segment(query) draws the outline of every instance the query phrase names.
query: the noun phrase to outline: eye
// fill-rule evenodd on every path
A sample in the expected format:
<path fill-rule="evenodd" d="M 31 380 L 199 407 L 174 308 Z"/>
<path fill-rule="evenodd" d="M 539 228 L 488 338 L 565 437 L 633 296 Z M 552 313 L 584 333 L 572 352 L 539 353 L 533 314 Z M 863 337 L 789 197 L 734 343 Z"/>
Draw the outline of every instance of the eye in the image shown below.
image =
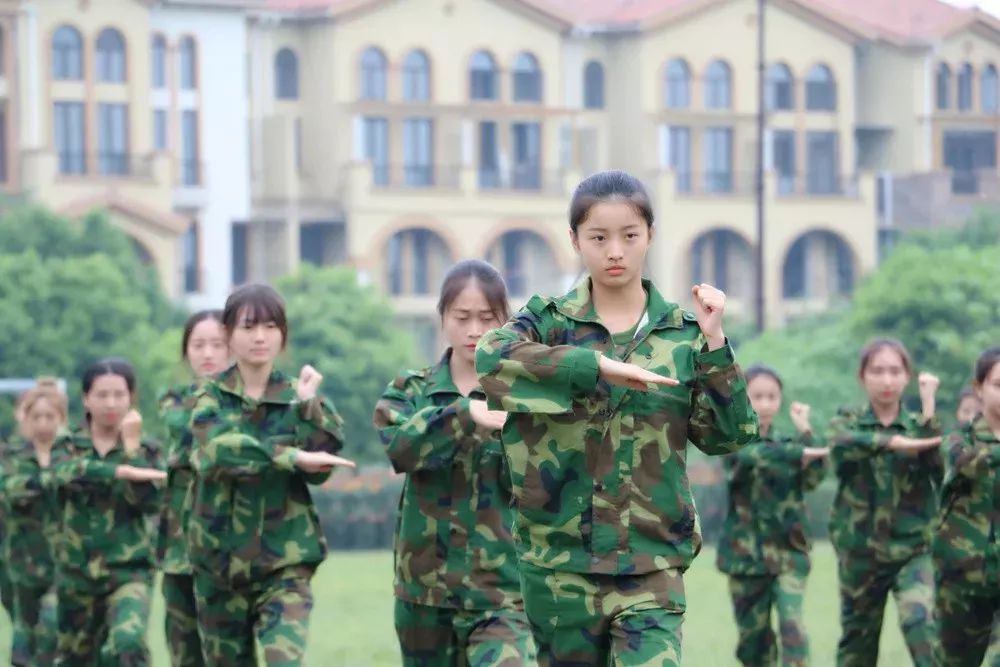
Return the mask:
<path fill-rule="evenodd" d="M 634 232 L 631 232 L 626 235 L 626 238 L 631 240 L 634 239 L 638 238 L 638 234 Z"/>
<path fill-rule="evenodd" d="M 604 239 L 605 241 L 605 236 L 603 235 L 596 235 L 591 237 L 592 240 L 599 242 L 603 242 Z"/>

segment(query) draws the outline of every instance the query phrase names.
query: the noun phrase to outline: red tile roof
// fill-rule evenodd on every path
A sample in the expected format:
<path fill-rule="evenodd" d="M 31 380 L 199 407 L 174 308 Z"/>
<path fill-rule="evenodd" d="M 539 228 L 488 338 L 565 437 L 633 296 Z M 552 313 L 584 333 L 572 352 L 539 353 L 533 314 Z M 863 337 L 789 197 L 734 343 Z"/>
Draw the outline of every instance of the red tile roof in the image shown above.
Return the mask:
<path fill-rule="evenodd" d="M 978 18 L 1000 28 L 1000 20 L 975 9 L 955 7 L 940 0 L 779 0 L 796 3 L 842 24 L 847 28 L 865 34 L 873 34 L 896 42 L 921 42 L 942 36 Z M 520 2 L 573 25 L 619 27 L 639 26 L 685 13 L 721 0 L 507 0 Z M 280 11 L 320 12 L 338 14 L 381 2 L 385 0 L 267 0 L 268 8 Z"/>

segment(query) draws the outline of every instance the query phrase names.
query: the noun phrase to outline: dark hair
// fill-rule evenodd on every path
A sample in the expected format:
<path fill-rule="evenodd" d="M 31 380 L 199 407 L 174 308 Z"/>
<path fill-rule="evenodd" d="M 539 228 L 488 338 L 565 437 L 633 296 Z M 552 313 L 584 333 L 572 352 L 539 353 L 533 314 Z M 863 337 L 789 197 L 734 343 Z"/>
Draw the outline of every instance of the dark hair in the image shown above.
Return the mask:
<path fill-rule="evenodd" d="M 440 316 L 443 316 L 462 290 L 466 287 L 470 280 L 475 280 L 481 289 L 492 312 L 499 321 L 506 322 L 510 316 L 506 285 L 499 271 L 490 264 L 481 260 L 472 259 L 460 261 L 450 268 L 446 274 L 441 289 L 437 309 Z"/>
<path fill-rule="evenodd" d="M 874 355 L 883 350 L 887 349 L 896 352 L 900 357 L 907 373 L 912 375 L 912 360 L 908 351 L 901 341 L 894 338 L 877 338 L 868 343 L 861 352 L 859 363 L 859 376 L 863 376 Z"/>
<path fill-rule="evenodd" d="M 222 315 L 222 324 L 229 334 L 236 328 L 239 315 L 244 311 L 248 324 L 274 322 L 282 333 L 282 346 L 286 345 L 288 340 L 288 328 L 284 302 L 280 295 L 271 287 L 263 284 L 250 284 L 238 288 L 227 299 Z"/>
<path fill-rule="evenodd" d="M 985 381 L 994 368 L 1000 361 L 1000 347 L 991 347 L 984 351 L 977 360 L 974 366 L 973 377 L 977 386 L 981 386 Z"/>
<path fill-rule="evenodd" d="M 745 374 L 745 379 L 747 386 L 755 378 L 763 376 L 772 378 L 778 384 L 779 389 L 783 391 L 783 383 L 776 370 L 768 366 L 761 364 L 755 364 L 746 369 Z"/>
<path fill-rule="evenodd" d="M 200 323 L 207 320 L 215 320 L 221 324 L 223 314 L 221 310 L 215 309 L 210 310 L 202 310 L 191 315 L 186 322 L 184 326 L 181 345 L 181 355 L 182 359 L 186 359 L 187 355 L 187 349 L 190 338 L 195 327 Z"/>
<path fill-rule="evenodd" d="M 576 187 L 571 200 L 569 213 L 571 230 L 575 234 L 580 226 L 587 218 L 593 206 L 601 202 L 620 201 L 631 205 L 639 216 L 644 219 L 648 227 L 652 227 L 654 220 L 651 200 L 644 186 L 638 179 L 623 171 L 612 170 L 595 173 L 584 180 Z"/>
<path fill-rule="evenodd" d="M 92 363 L 85 368 L 81 378 L 82 392 L 86 395 L 91 389 L 97 378 L 107 375 L 121 376 L 125 381 L 130 394 L 134 395 L 136 390 L 136 377 L 134 369 L 129 362 L 121 358 L 107 358 Z"/>
<path fill-rule="evenodd" d="M 979 398 L 975 391 L 972 387 L 967 386 L 963 388 L 958 397 L 957 403 L 960 405 L 963 401 L 969 398 L 976 399 L 978 402 Z"/>

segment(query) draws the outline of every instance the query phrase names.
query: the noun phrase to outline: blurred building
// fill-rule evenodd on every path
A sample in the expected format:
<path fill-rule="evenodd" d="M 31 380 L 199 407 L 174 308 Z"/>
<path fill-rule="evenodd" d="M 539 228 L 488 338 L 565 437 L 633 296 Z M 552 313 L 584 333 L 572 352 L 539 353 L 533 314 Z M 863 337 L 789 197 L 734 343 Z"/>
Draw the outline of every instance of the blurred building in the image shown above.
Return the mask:
<path fill-rule="evenodd" d="M 713 282 L 729 292 L 735 313 L 750 317 L 754 298 L 757 0 L 99 0 L 0 1 L 3 65 L 0 83 L 4 187 L 73 214 L 102 204 L 160 268 L 169 291 L 199 305 L 221 303 L 232 284 L 275 279 L 306 262 L 321 265 L 348 263 L 391 296 L 402 323 L 418 333 L 428 354 L 436 345 L 435 297 L 444 269 L 459 258 L 484 257 L 503 270 L 517 304 L 533 292 L 561 292 L 580 274 L 568 239 L 567 206 L 575 183 L 600 168 L 624 168 L 642 177 L 655 200 L 659 229 L 648 269 L 668 295 L 683 300 L 691 282 Z M 880 246 L 901 227 L 958 222 L 978 205 L 1000 200 L 997 164 L 999 22 L 990 15 L 929 0 L 769 0 L 766 18 L 767 87 L 765 284 L 768 323 L 774 325 L 848 296 L 859 277 L 876 265 Z"/>

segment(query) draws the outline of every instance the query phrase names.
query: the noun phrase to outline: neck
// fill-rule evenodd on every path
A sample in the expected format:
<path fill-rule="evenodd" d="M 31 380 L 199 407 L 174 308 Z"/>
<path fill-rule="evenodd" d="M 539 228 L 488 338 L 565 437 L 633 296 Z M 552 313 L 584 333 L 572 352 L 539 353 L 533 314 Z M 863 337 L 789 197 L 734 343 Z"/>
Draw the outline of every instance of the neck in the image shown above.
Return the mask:
<path fill-rule="evenodd" d="M 262 365 L 237 363 L 237 367 L 245 387 L 248 391 L 248 393 L 263 392 L 266 388 L 269 379 L 273 369 L 272 363 Z"/>
<path fill-rule="evenodd" d="M 770 431 L 771 427 L 771 422 L 767 421 L 759 420 L 759 430 L 761 437 L 767 437 Z"/>
<path fill-rule="evenodd" d="M 872 402 L 872 408 L 875 415 L 879 421 L 886 425 L 891 423 L 899 416 L 900 410 L 900 406 L 899 402 L 887 403 L 883 404 Z"/>
<path fill-rule="evenodd" d="M 98 424 L 92 422 L 89 427 L 91 438 L 95 445 L 103 445 L 112 446 L 118 441 L 119 430 L 117 426 L 111 427 Z"/>
<path fill-rule="evenodd" d="M 642 284 L 641 278 L 637 277 L 634 281 L 618 287 L 613 287 L 601 284 L 591 278 L 592 299 L 598 314 L 603 312 L 622 313 L 640 312 L 646 306 L 647 296 Z"/>
<path fill-rule="evenodd" d="M 36 453 L 42 454 L 46 454 L 50 452 L 53 446 L 54 441 L 45 441 L 33 440 L 32 443 Z"/>
<path fill-rule="evenodd" d="M 994 435 L 998 438 L 1000 438 L 1000 413 L 988 412 L 984 410 L 983 417 L 986 421 Z"/>
<path fill-rule="evenodd" d="M 456 386 L 463 395 L 466 395 L 479 385 L 478 376 L 475 369 L 474 362 L 467 360 L 458 358 L 453 352 L 449 362 L 449 369 L 452 379 Z"/>

